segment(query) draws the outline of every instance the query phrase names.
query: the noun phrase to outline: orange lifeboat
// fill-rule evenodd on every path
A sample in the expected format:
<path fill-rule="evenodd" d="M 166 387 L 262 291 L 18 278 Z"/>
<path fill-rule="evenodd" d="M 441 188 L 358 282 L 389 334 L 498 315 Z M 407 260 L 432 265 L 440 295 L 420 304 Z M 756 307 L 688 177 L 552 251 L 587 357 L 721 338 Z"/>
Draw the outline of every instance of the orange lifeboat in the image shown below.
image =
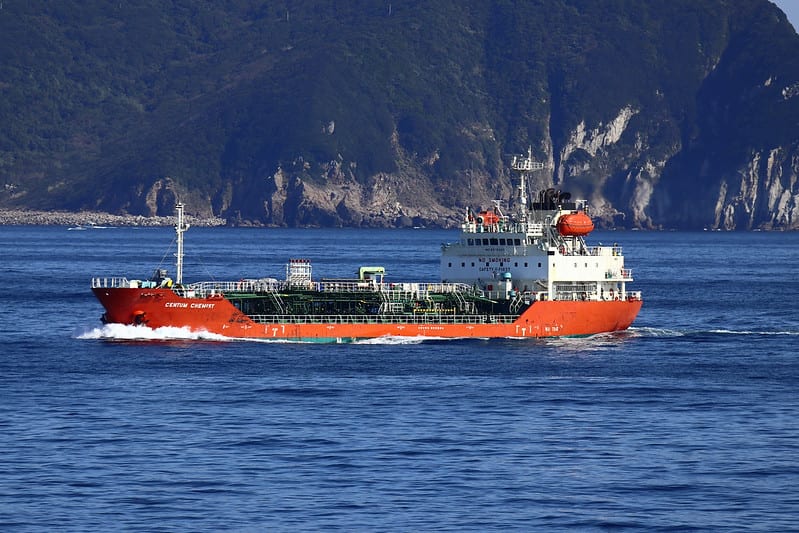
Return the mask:
<path fill-rule="evenodd" d="M 559 233 L 564 236 L 584 236 L 590 233 L 594 229 L 594 225 L 590 217 L 581 211 L 580 212 L 564 215 L 559 218 L 557 224 L 557 228 Z"/>
<path fill-rule="evenodd" d="M 491 211 L 481 211 L 478 215 L 477 219 L 477 223 L 482 224 L 488 226 L 488 225 L 497 224 L 499 221 L 499 216 L 495 212 Z"/>

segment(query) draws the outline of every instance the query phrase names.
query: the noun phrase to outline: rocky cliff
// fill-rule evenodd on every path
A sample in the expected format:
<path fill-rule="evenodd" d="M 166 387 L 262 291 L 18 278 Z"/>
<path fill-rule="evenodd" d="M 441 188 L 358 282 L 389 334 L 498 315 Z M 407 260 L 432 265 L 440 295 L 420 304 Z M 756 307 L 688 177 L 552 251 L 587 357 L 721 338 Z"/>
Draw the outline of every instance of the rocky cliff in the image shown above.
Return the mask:
<path fill-rule="evenodd" d="M 452 226 L 468 206 L 479 207 L 513 194 L 507 158 L 530 147 L 549 169 L 538 173 L 531 188 L 556 187 L 588 199 L 599 226 L 649 228 L 795 229 L 799 227 L 799 38 L 782 13 L 767 0 L 676 0 L 672 2 L 545 0 L 540 1 L 359 3 L 281 2 L 263 6 L 247 2 L 134 5 L 88 1 L 71 7 L 64 3 L 10 3 L 0 10 L 0 49 L 6 59 L 0 69 L 0 115 L 7 126 L 0 133 L 0 206 L 43 209 L 102 210 L 117 214 L 169 215 L 177 197 L 198 217 L 222 217 L 232 224 L 351 226 Z"/>

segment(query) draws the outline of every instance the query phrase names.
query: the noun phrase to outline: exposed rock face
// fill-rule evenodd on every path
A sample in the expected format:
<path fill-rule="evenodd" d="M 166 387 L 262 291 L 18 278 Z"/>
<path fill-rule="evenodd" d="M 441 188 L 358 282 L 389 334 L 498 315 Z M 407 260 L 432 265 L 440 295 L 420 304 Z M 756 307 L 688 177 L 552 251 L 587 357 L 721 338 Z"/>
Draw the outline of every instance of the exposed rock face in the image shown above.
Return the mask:
<path fill-rule="evenodd" d="M 573 192 L 577 197 L 588 199 L 592 214 L 599 227 L 742 229 L 798 229 L 799 221 L 799 151 L 794 147 L 752 151 L 745 165 L 728 169 L 714 181 L 709 170 L 719 164 L 708 158 L 700 164 L 705 182 L 662 182 L 667 167 L 672 175 L 685 171 L 680 143 L 653 151 L 647 131 L 630 125 L 639 111 L 626 105 L 609 121 L 589 128 L 583 120 L 575 126 L 555 157 L 544 155 L 551 169 L 535 177 L 532 189 L 555 187 Z M 406 154 L 397 154 L 402 167 L 393 173 L 377 173 L 361 183 L 350 170 L 358 163 L 334 160 L 322 166 L 321 177 L 277 168 L 257 189 L 242 186 L 238 191 L 249 199 L 229 201 L 227 209 L 215 210 L 201 199 L 192 207 L 200 217 L 223 213 L 231 223 L 288 226 L 402 227 L 407 226 L 454 227 L 460 222 L 465 206 L 489 206 L 493 198 L 510 198 L 513 184 L 507 169 L 497 169 L 495 175 L 473 171 L 461 173 L 453 180 L 460 189 L 456 195 L 432 181 L 429 170 L 436 160 L 435 154 L 415 160 Z M 176 185 L 168 180 L 157 180 L 145 193 L 145 214 L 166 216 L 174 205 Z M 554 154 L 551 138 L 539 146 L 543 154 Z"/>
<path fill-rule="evenodd" d="M 177 199 L 171 178 L 164 179 L 156 180 L 150 188 L 146 192 L 144 199 L 146 208 L 145 212 L 146 216 L 154 216 L 162 212 L 166 209 L 173 209 Z"/>
<path fill-rule="evenodd" d="M 659 179 L 664 163 L 649 161 L 645 153 L 644 132 L 630 132 L 627 136 L 633 143 L 618 143 L 627 130 L 631 119 L 640 112 L 629 105 L 624 107 L 606 124 L 601 123 L 588 131 L 585 122 L 581 121 L 570 133 L 567 141 L 560 151 L 560 159 L 555 185 L 564 188 L 576 186 L 578 194 L 582 194 L 589 199 L 593 214 L 601 225 L 607 226 L 624 225 L 639 227 L 652 227 L 652 221 L 647 212 L 654 189 L 654 185 Z M 613 199 L 608 189 L 614 186 L 607 183 L 614 171 L 623 174 L 622 188 L 627 192 L 628 199 L 626 205 L 621 204 Z"/>
<path fill-rule="evenodd" d="M 753 153 L 748 164 L 737 173 L 723 179 L 718 189 L 718 198 L 715 205 L 713 227 L 725 229 L 792 229 L 799 228 L 799 188 L 797 188 L 797 175 L 799 175 L 799 156 L 795 150 L 791 157 L 787 157 L 784 149 L 776 148 L 764 153 Z"/>
<path fill-rule="evenodd" d="M 586 131 L 585 121 L 581 121 L 571 133 L 567 142 L 561 150 L 560 157 L 561 164 L 568 164 L 571 155 L 578 150 L 582 150 L 594 159 L 600 150 L 606 152 L 608 147 L 617 143 L 626 129 L 630 120 L 637 112 L 627 105 L 606 125 L 600 124 L 591 131 Z M 561 167 L 557 182 L 563 182 L 563 168 Z M 582 170 L 588 170 L 590 166 L 584 165 Z"/>
<path fill-rule="evenodd" d="M 436 199 L 435 187 L 422 169 L 414 166 L 406 154 L 402 154 L 399 146 L 394 143 L 401 169 L 394 173 L 379 173 L 369 177 L 364 184 L 356 180 L 352 171 L 356 164 L 346 167 L 340 159 L 334 160 L 322 166 L 322 178 L 314 179 L 306 175 L 294 175 L 280 168 L 272 175 L 266 178 L 262 191 L 250 191 L 255 195 L 260 195 L 263 212 L 256 209 L 247 214 L 241 213 L 239 222 L 287 226 L 326 226 L 393 227 L 427 226 L 448 227 L 457 224 L 459 219 L 455 209 L 444 205 Z"/>
<path fill-rule="evenodd" d="M 528 150 L 549 167 L 531 177 L 530 193 L 552 186 L 587 200 L 598 227 L 702 229 L 798 229 L 799 217 L 799 37 L 776 6 L 765 0 L 673 0 L 661 2 L 426 2 L 410 0 L 387 10 L 379 4 L 302 1 L 285 8 L 269 4 L 256 9 L 235 3 L 220 11 L 207 2 L 188 12 L 164 3 L 142 10 L 99 3 L 88 18 L 50 4 L 6 3 L 0 22 L 4 68 L 0 86 L 0 116 L 8 127 L 0 129 L 0 206 L 169 217 L 178 198 L 195 217 L 223 218 L 231 224 L 302 226 L 454 226 L 468 207 L 478 209 L 513 196 L 516 186 L 508 169 L 509 155 Z M 153 28 L 162 39 L 141 40 L 139 28 Z M 114 47 L 87 46 L 104 40 L 105 30 L 116 39 Z M 27 35 L 46 36 L 17 45 Z"/>
<path fill-rule="evenodd" d="M 235 224 L 263 224 L 281 226 L 427 227 L 454 227 L 461 223 L 466 206 L 482 205 L 489 206 L 498 193 L 503 198 L 510 196 L 510 189 L 498 187 L 491 176 L 484 172 L 473 172 L 450 183 L 431 180 L 431 169 L 438 159 L 435 152 L 423 157 L 410 155 L 401 147 L 396 131 L 390 140 L 397 165 L 396 172 L 381 172 L 360 180 L 356 179 L 357 163 L 338 158 L 320 165 L 317 176 L 310 173 L 311 165 L 300 159 L 292 162 L 290 171 L 280 167 L 273 173 L 265 177 L 259 185 L 241 188 L 251 193 L 247 202 L 241 200 L 233 204 L 246 208 L 236 212 L 232 219 Z"/>

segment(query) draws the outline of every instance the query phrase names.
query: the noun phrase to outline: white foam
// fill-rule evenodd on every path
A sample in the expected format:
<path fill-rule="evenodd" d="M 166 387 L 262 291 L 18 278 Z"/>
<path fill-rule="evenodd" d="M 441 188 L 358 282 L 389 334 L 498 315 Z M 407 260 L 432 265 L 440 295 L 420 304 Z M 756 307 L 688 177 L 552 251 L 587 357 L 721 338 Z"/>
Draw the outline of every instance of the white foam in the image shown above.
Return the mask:
<path fill-rule="evenodd" d="M 202 340 L 225 341 L 234 340 L 227 337 L 202 331 L 192 331 L 188 328 L 164 327 L 152 329 L 146 326 L 140 325 L 107 324 L 101 327 L 95 328 L 78 335 L 77 339 L 128 340 Z"/>
<path fill-rule="evenodd" d="M 141 325 L 106 324 L 101 327 L 93 328 L 76 335 L 76 338 L 86 340 L 98 339 L 103 340 L 187 340 L 236 341 L 280 343 L 297 343 L 297 340 L 260 338 L 232 338 L 204 331 L 193 331 L 187 328 L 170 327 L 152 328 Z M 664 328 L 642 327 L 633 327 L 623 332 L 602 333 L 586 337 L 571 338 L 567 337 L 542 338 L 538 340 L 559 341 L 573 345 L 581 343 L 600 343 L 626 337 L 682 337 L 689 333 Z M 389 335 L 373 338 L 355 340 L 356 344 L 397 345 L 411 345 L 420 344 L 427 341 L 458 340 L 458 338 L 448 338 L 433 336 L 394 336 Z M 761 331 L 718 329 L 709 331 L 711 334 L 730 335 L 799 336 L 799 331 Z M 509 337 L 508 340 L 531 340 L 527 338 Z"/>
<path fill-rule="evenodd" d="M 626 331 L 634 336 L 641 337 L 682 337 L 688 335 L 705 334 L 728 335 L 739 335 L 743 336 L 750 335 L 775 336 L 799 336 L 799 331 L 764 331 L 746 330 L 714 329 L 705 331 L 699 330 L 693 330 L 679 331 L 662 328 L 644 327 L 631 327 Z"/>
<path fill-rule="evenodd" d="M 397 336 L 387 335 L 373 338 L 358 340 L 355 342 L 358 344 L 369 344 L 392 345 L 410 345 L 424 343 L 422 342 L 433 340 L 455 340 L 453 339 L 446 339 L 441 337 L 421 336 Z"/>
<path fill-rule="evenodd" d="M 740 331 L 724 329 L 716 329 L 709 332 L 715 334 L 738 335 L 758 335 L 769 336 L 776 335 L 795 336 L 799 335 L 799 331 L 760 331 L 740 330 Z"/>
<path fill-rule="evenodd" d="M 632 336 L 647 337 L 681 337 L 686 334 L 683 332 L 663 328 L 643 327 L 632 327 L 627 330 Z"/>

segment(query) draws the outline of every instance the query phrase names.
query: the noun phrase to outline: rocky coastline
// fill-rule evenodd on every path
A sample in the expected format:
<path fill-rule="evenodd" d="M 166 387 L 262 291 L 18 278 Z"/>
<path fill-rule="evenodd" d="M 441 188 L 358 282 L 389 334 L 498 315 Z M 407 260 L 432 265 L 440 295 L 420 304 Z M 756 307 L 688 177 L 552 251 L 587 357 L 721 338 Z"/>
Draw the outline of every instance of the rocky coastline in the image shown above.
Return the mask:
<path fill-rule="evenodd" d="M 125 226 L 139 226 L 146 227 L 171 226 L 175 224 L 175 216 L 163 217 L 159 216 L 147 217 L 139 215 L 118 215 L 102 212 L 75 212 L 53 211 L 16 210 L 0 209 L 0 226 L 21 225 L 28 225 L 79 227 L 106 226 L 110 227 Z M 187 215 L 186 219 L 189 224 L 200 227 L 226 226 L 226 220 L 219 218 L 199 218 Z"/>

